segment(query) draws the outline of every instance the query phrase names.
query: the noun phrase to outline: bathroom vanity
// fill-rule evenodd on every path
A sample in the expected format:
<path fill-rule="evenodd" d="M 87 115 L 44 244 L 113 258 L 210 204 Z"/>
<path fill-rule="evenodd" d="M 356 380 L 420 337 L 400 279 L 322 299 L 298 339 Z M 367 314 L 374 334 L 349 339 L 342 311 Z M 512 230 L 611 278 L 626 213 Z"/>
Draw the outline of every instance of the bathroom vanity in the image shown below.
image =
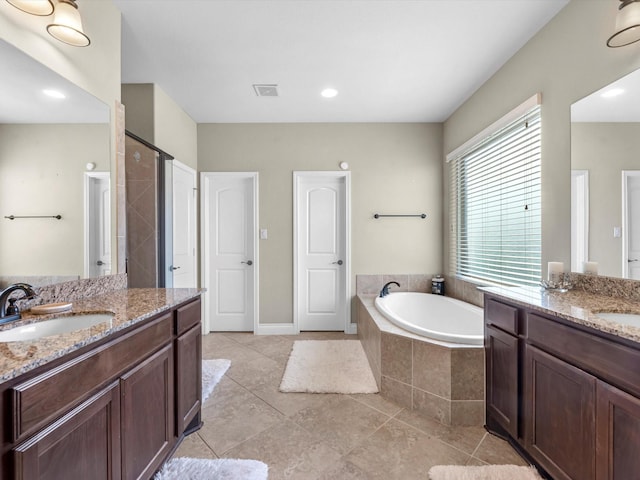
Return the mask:
<path fill-rule="evenodd" d="M 640 345 L 640 327 L 598 318 L 598 311 L 640 312 L 638 303 L 584 292 L 552 293 L 531 289 L 486 288 L 485 295 L 486 425 L 489 430 L 505 438 L 526 457 L 557 480 L 622 479 L 638 478 L 640 471 Z"/>
<path fill-rule="evenodd" d="M 2 447 L 0 461 L 0 478 L 24 479 L 149 479 L 174 450 L 186 434 L 200 427 L 201 387 L 201 304 L 198 289 L 130 289 L 117 291 L 75 302 L 74 311 L 110 311 L 115 314 L 112 321 L 81 330 L 29 341 L 0 343 L 0 406 L 2 425 Z"/>

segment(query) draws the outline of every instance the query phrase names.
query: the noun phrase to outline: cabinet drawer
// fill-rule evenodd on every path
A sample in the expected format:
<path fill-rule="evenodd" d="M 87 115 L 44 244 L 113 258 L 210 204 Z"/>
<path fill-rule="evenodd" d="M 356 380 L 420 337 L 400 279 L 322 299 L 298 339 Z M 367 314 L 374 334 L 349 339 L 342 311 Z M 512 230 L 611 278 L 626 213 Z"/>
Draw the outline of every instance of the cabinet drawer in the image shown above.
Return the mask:
<path fill-rule="evenodd" d="M 176 333 L 178 336 L 188 330 L 201 321 L 201 301 L 199 298 L 196 300 L 180 307 L 176 311 Z"/>
<path fill-rule="evenodd" d="M 507 332 L 517 335 L 518 333 L 518 308 L 504 304 L 488 297 L 485 303 L 485 323 L 489 325 L 493 325 Z"/>
<path fill-rule="evenodd" d="M 16 441 L 37 430 L 86 398 L 100 386 L 111 380 L 172 339 L 172 312 L 159 317 L 140 329 L 120 337 L 70 361 L 50 371 L 15 386 L 10 392 L 14 407 L 15 414 L 13 420 L 12 439 Z"/>
<path fill-rule="evenodd" d="M 636 395 L 640 395 L 640 351 L 631 348 L 546 318 L 534 313 L 528 313 L 527 318 L 528 342 L 573 364 L 624 390 Z"/>

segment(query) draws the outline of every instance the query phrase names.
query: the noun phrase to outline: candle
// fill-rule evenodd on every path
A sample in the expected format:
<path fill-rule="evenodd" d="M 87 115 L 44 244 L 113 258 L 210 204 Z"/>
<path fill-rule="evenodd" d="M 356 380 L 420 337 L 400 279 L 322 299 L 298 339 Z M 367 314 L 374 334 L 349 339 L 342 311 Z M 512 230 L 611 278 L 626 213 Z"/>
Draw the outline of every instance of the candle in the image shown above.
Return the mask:
<path fill-rule="evenodd" d="M 564 272 L 564 262 L 548 262 L 548 281 L 558 283 L 562 280 L 562 276 Z"/>
<path fill-rule="evenodd" d="M 598 273 L 598 262 L 587 261 L 583 263 L 583 273 L 589 275 L 597 275 Z"/>

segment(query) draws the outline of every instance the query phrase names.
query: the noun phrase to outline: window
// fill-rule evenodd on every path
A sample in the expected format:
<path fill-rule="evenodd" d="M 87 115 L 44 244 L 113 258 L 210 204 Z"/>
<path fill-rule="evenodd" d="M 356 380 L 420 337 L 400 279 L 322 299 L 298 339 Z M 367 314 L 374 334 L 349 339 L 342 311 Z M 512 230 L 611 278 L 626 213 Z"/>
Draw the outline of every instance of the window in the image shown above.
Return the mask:
<path fill-rule="evenodd" d="M 539 96 L 536 95 L 502 120 L 448 156 L 450 168 L 450 235 L 451 269 L 457 276 L 473 280 L 505 285 L 538 285 L 541 277 L 541 121 Z"/>

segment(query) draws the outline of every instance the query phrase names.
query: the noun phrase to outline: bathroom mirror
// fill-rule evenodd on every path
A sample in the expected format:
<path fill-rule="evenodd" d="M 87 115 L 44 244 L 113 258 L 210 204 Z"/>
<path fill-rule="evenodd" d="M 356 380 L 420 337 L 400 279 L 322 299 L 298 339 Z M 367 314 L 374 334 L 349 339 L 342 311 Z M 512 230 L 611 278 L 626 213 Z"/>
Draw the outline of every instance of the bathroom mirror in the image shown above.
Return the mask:
<path fill-rule="evenodd" d="M 111 273 L 110 168 L 110 111 L 107 105 L 4 41 L 0 41 L 0 63 L 3 67 L 0 84 L 0 285 L 22 281 L 42 285 Z M 92 260 L 89 255 L 101 255 Z"/>
<path fill-rule="evenodd" d="M 572 104 L 571 112 L 572 226 L 572 271 L 583 272 L 585 262 L 596 262 L 598 274 L 621 278 L 640 279 L 640 69 Z"/>

